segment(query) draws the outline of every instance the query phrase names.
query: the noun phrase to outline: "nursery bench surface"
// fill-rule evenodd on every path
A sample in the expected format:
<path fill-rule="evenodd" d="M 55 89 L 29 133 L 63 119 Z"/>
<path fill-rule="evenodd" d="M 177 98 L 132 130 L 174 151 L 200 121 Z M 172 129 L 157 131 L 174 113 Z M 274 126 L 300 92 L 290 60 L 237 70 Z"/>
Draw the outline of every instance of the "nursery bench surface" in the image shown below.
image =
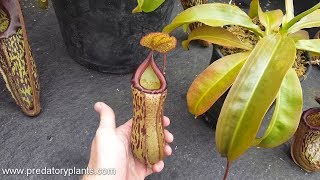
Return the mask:
<path fill-rule="evenodd" d="M 130 86 L 130 80 L 133 74 L 121 75 L 113 75 L 100 73 L 81 66 L 69 57 L 63 41 L 53 7 L 50 5 L 48 10 L 40 10 L 37 6 L 37 1 L 26 0 L 21 2 L 25 18 L 30 43 L 40 76 L 42 113 L 34 118 L 26 117 L 15 104 L 2 80 L 0 84 L 0 168 L 21 168 L 25 169 L 50 168 L 86 168 L 89 158 L 91 142 L 99 123 L 98 116 L 93 109 L 94 103 L 98 101 L 105 102 L 115 110 L 117 127 L 132 117 L 132 96 Z M 222 179 L 226 165 L 226 159 L 221 157 L 215 147 L 215 132 L 203 121 L 195 118 L 188 111 L 186 101 L 186 93 L 194 78 L 209 64 L 212 48 L 203 48 L 193 42 L 189 51 L 183 51 L 180 41 L 187 38 L 180 28 L 172 34 L 179 40 L 178 46 L 175 50 L 169 53 L 167 62 L 168 92 L 164 114 L 172 120 L 168 130 L 173 133 L 175 138 L 171 146 L 173 150 L 173 155 L 165 159 L 165 169 L 160 173 L 152 175 L 146 179 L 199 179 L 203 180 Z M 232 164 L 228 179 L 320 179 L 320 174 L 312 173 L 307 173 L 299 168 L 292 160 L 289 153 L 290 147 L 290 142 L 272 149 L 251 148 L 237 161 Z M 302 82 L 304 97 L 304 110 L 318 105 L 313 98 L 320 93 L 320 71 L 318 67 L 314 67 L 306 80 Z M 3 176 L 0 171 L 0 179 L 63 179 L 62 175 L 54 176 L 30 175 L 29 177 L 23 176 Z M 173 16 L 182 10 L 181 5 L 176 1 Z M 78 179 L 78 176 L 70 176 L 65 179 Z"/>

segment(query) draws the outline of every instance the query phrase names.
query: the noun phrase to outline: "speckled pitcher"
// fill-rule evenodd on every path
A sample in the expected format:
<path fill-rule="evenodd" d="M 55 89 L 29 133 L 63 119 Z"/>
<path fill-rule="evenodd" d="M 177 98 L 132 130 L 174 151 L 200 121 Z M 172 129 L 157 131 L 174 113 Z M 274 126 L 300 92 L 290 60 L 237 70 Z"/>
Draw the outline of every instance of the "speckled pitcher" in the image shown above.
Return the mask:
<path fill-rule="evenodd" d="M 291 154 L 294 161 L 299 166 L 306 171 L 311 172 L 320 172 L 320 108 L 312 108 L 305 111 L 302 116 L 298 129 L 294 137 L 294 141 L 291 147 Z M 320 98 L 317 98 L 317 100 L 320 104 Z"/>

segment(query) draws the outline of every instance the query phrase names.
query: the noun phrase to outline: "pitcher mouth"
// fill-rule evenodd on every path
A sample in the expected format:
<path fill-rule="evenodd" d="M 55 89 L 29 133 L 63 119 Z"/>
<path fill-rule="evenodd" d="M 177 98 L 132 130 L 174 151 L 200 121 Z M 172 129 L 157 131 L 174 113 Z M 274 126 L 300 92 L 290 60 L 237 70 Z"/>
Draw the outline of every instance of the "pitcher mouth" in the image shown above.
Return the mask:
<path fill-rule="evenodd" d="M 163 93 L 167 88 L 166 78 L 165 77 L 160 70 L 156 64 L 153 57 L 153 52 L 151 51 L 147 58 L 144 61 L 138 68 L 134 74 L 131 81 L 132 86 L 137 89 L 143 92 L 150 94 L 156 94 Z M 143 86 L 140 81 L 143 74 L 146 70 L 150 66 L 157 77 L 160 83 L 160 87 L 156 89 L 149 89 Z"/>
<path fill-rule="evenodd" d="M 2 0 L 1 3 L 0 7 L 1 9 L 6 15 L 8 19 L 9 20 L 8 25 L 4 30 L 0 32 L 0 38 L 7 38 L 17 33 L 19 27 L 21 27 L 21 24 L 19 18 L 19 11 L 15 0 Z"/>
<path fill-rule="evenodd" d="M 0 6 L 0 34 L 4 33 L 8 28 L 10 23 L 10 20 L 8 12 L 1 3 Z"/>
<path fill-rule="evenodd" d="M 302 118 L 303 122 L 311 129 L 320 131 L 318 130 L 320 130 L 320 108 L 311 108 L 307 110 L 303 113 Z M 312 116 L 316 116 L 314 118 L 316 119 L 312 119 L 311 120 Z"/>

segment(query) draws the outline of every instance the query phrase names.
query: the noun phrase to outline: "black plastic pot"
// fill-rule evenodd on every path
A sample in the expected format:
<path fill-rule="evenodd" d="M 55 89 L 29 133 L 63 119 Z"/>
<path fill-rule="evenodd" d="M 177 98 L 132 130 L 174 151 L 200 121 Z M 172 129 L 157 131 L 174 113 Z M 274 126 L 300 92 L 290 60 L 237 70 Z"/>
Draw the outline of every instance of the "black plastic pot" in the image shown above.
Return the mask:
<path fill-rule="evenodd" d="M 285 9 L 285 5 L 284 2 L 286 1 L 276 1 L 264 0 L 260 0 L 260 4 L 262 9 L 264 10 L 268 10 L 279 9 L 279 8 L 283 10 Z M 249 11 L 250 5 L 250 4 L 252 0 L 234 0 L 235 4 L 242 9 L 247 12 Z"/>
<path fill-rule="evenodd" d="M 294 0 L 295 15 L 297 15 L 304 11 L 305 11 L 320 2 L 317 0 Z M 285 1 L 276 1 L 264 0 L 260 0 L 260 2 L 262 9 L 269 10 L 279 9 L 285 10 Z M 247 11 L 249 10 L 250 4 L 252 0 L 234 0 L 235 4 L 239 7 Z"/>
<path fill-rule="evenodd" d="M 52 0 L 55 11 L 59 22 L 62 35 L 68 51 L 71 57 L 80 64 L 85 66 L 102 72 L 119 74 L 130 73 L 134 71 L 140 63 L 144 60 L 148 53 L 147 49 L 139 45 L 139 41 L 142 36 L 150 32 L 157 31 L 161 31 L 164 26 L 169 23 L 174 4 L 174 0 L 168 0 L 155 11 L 150 13 L 143 13 L 131 14 L 137 4 L 136 0 Z"/>

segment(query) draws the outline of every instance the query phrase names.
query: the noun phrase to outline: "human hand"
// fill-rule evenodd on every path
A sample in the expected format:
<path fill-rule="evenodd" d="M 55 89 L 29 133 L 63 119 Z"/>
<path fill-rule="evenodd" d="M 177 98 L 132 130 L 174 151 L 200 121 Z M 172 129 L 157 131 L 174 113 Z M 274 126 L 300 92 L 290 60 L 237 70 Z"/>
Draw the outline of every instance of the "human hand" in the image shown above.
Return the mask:
<path fill-rule="evenodd" d="M 99 113 L 100 117 L 100 124 L 95 136 L 92 142 L 90 158 L 88 166 L 89 169 L 94 169 L 94 170 L 111 168 L 116 170 L 116 175 L 84 175 L 82 180 L 101 179 L 108 179 L 126 180 L 131 179 L 138 180 L 143 179 L 147 176 L 153 173 L 160 172 L 164 167 L 164 162 L 160 161 L 149 168 L 144 164 L 138 161 L 133 155 L 131 149 L 130 141 L 131 137 L 132 119 L 128 121 L 124 124 L 116 128 L 115 119 L 115 115 L 112 109 L 104 103 L 99 102 L 95 104 L 95 111 Z M 170 144 L 173 140 L 173 135 L 168 131 L 164 129 L 165 141 Z M 172 152 L 171 147 L 167 144 L 164 149 L 165 156 L 170 156 Z M 163 119 L 163 126 L 166 127 L 170 124 L 169 118 L 165 117 Z"/>

